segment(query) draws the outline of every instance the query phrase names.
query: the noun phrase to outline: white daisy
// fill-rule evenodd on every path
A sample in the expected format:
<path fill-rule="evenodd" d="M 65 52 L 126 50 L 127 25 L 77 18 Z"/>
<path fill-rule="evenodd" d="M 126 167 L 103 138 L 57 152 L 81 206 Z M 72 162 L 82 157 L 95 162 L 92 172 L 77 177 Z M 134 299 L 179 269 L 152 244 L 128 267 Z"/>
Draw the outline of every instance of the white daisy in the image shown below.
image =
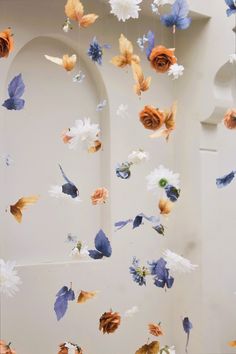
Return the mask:
<path fill-rule="evenodd" d="M 81 200 L 78 195 L 76 198 L 73 198 L 69 195 L 65 193 L 63 193 L 62 188 L 63 187 L 58 185 L 54 185 L 50 187 L 49 194 L 51 197 L 58 198 L 58 199 L 61 198 L 74 201 L 75 202 L 81 202 Z"/>
<path fill-rule="evenodd" d="M 198 267 L 198 265 L 194 265 L 187 259 L 167 249 L 167 250 L 163 252 L 163 257 L 167 263 L 166 266 L 169 269 L 174 272 L 184 273 L 188 273 L 194 270 Z"/>
<path fill-rule="evenodd" d="M 128 118 L 128 105 L 124 104 L 120 104 L 116 112 L 116 115 L 122 118 Z"/>
<path fill-rule="evenodd" d="M 147 180 L 147 189 L 151 191 L 151 190 L 155 190 L 159 188 L 164 188 L 168 185 L 170 185 L 176 188 L 177 189 L 179 189 L 179 175 L 178 173 L 174 173 L 170 170 L 160 165 L 159 168 L 154 169 L 146 178 Z"/>
<path fill-rule="evenodd" d="M 129 318 L 134 316 L 135 314 L 139 312 L 139 308 L 137 306 L 133 306 L 133 307 L 129 309 L 124 313 L 124 317 L 125 317 Z"/>
<path fill-rule="evenodd" d="M 71 138 L 68 143 L 68 144 L 71 149 L 75 149 L 76 148 L 79 141 L 81 141 L 87 144 L 87 148 L 93 146 L 95 141 L 98 140 L 98 136 L 100 132 L 99 124 L 95 124 L 90 122 L 90 118 L 84 118 L 84 120 L 76 120 L 75 122 L 75 126 L 69 129 L 69 130 L 66 134 L 67 136 Z"/>
<path fill-rule="evenodd" d="M 173 75 L 173 80 L 178 79 L 181 75 L 182 77 L 184 70 L 184 66 L 182 65 L 180 65 L 176 63 L 172 65 L 171 65 L 168 71 L 168 76 Z"/>
<path fill-rule="evenodd" d="M 236 53 L 232 53 L 234 54 L 230 54 L 229 57 L 229 62 L 232 64 L 236 63 Z"/>
<path fill-rule="evenodd" d="M 127 20 L 131 18 L 137 19 L 139 16 L 139 11 L 141 10 L 139 4 L 143 1 L 141 0 L 109 0 L 109 2 L 111 6 L 111 13 L 117 16 L 118 20 L 121 21 L 125 22 Z"/>
<path fill-rule="evenodd" d="M 149 153 L 146 152 L 140 149 L 138 150 L 136 150 L 132 152 L 132 153 L 128 155 L 128 162 L 134 164 L 139 164 L 139 163 L 147 161 L 149 158 Z"/>
<path fill-rule="evenodd" d="M 6 262 L 5 263 L 3 259 L 0 259 L 0 292 L 9 296 L 12 296 L 19 290 L 18 285 L 22 283 L 21 282 L 20 278 L 17 273 L 18 272 L 14 269 L 16 264 L 17 263 L 8 261 Z"/>

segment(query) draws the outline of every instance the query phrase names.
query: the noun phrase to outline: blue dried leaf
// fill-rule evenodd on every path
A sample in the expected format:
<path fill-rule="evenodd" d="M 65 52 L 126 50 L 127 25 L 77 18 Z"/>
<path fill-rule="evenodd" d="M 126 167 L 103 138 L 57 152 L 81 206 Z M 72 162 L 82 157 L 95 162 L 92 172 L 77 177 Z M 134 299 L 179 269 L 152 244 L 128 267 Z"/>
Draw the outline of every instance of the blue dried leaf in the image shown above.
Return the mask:
<path fill-rule="evenodd" d="M 226 13 L 228 17 L 235 13 L 236 13 L 236 4 L 234 0 L 225 0 L 225 2 L 228 6 L 229 7 L 226 11 Z"/>
<path fill-rule="evenodd" d="M 116 228 L 116 230 L 119 230 L 126 226 L 127 224 L 133 222 L 133 219 L 129 219 L 125 221 L 119 221 L 114 224 L 114 225 Z"/>
<path fill-rule="evenodd" d="M 73 182 L 69 180 L 64 171 L 61 165 L 59 163 L 59 167 L 63 177 L 67 183 L 63 184 L 62 187 L 62 192 L 65 194 L 69 195 L 73 198 L 75 198 L 79 196 L 79 192 L 78 189 Z"/>
<path fill-rule="evenodd" d="M 4 107 L 8 109 L 9 110 L 20 110 L 24 108 L 25 102 L 24 100 L 20 98 L 24 93 L 25 89 L 25 87 L 24 83 L 22 79 L 22 75 L 20 74 L 13 78 L 8 87 L 8 93 L 10 98 L 4 101 L 5 102 L 1 105 Z"/>
<path fill-rule="evenodd" d="M 155 44 L 155 36 L 154 32 L 150 31 L 149 31 L 147 35 L 148 43 L 148 45 L 146 49 L 145 50 L 147 58 L 149 59 L 150 56 Z"/>
<path fill-rule="evenodd" d="M 191 22 L 191 18 L 187 17 L 189 13 L 189 8 L 188 4 L 186 0 L 176 0 L 173 5 L 170 13 L 162 16 L 160 18 L 161 21 L 165 26 L 170 27 L 176 26 L 176 28 L 181 29 L 186 29 L 190 26 Z"/>
<path fill-rule="evenodd" d="M 97 234 L 95 238 L 95 246 L 96 250 L 89 250 L 89 256 L 94 259 L 100 259 L 104 257 L 110 257 L 112 253 L 112 250 L 111 245 L 109 240 L 103 231 L 104 230 L 100 230 Z"/>
<path fill-rule="evenodd" d="M 193 327 L 193 326 L 188 317 L 185 317 L 183 320 L 182 325 L 183 323 L 183 328 L 186 334 L 187 334 L 187 338 L 186 343 L 185 352 L 188 353 L 188 348 L 190 333 Z"/>
<path fill-rule="evenodd" d="M 68 289 L 68 287 L 64 286 L 63 286 L 56 295 L 56 300 L 54 306 L 54 310 L 56 314 L 58 322 L 63 316 L 64 316 L 67 310 L 68 306 L 68 301 L 74 301 L 75 299 L 75 295 L 73 290 L 72 289 Z"/>
<path fill-rule="evenodd" d="M 233 171 L 232 170 L 229 174 L 225 175 L 222 177 L 216 179 L 216 184 L 218 188 L 222 188 L 225 187 L 230 184 L 233 180 L 235 176 L 235 172 Z"/>
<path fill-rule="evenodd" d="M 139 215 L 137 215 L 134 220 L 133 223 L 133 229 L 137 228 L 138 227 L 142 224 L 143 216 Z"/>

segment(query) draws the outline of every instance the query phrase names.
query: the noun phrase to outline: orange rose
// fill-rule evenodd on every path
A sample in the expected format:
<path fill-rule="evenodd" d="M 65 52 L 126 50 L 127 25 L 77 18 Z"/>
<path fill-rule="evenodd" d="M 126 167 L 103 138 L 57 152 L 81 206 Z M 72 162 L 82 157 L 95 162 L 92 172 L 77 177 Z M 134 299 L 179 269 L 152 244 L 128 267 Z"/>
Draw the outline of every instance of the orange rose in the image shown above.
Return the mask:
<path fill-rule="evenodd" d="M 92 194 L 91 198 L 93 206 L 94 205 L 105 203 L 107 201 L 109 194 L 108 190 L 105 188 L 99 188 Z"/>
<path fill-rule="evenodd" d="M 69 352 L 68 348 L 66 346 L 65 347 L 66 343 L 64 343 L 60 345 L 60 352 L 59 350 L 58 354 L 68 354 Z M 72 344 L 78 348 L 75 350 L 75 354 L 83 354 L 83 353 L 82 349 L 77 346 L 74 344 Z"/>
<path fill-rule="evenodd" d="M 229 109 L 226 113 L 224 117 L 224 125 L 229 129 L 236 129 L 236 109 Z"/>
<path fill-rule="evenodd" d="M 174 55 L 174 49 L 168 49 L 161 45 L 154 48 L 153 49 L 150 55 L 149 59 L 151 63 L 151 65 L 157 72 L 164 73 L 168 71 L 171 65 L 175 64 L 177 61 L 176 57 Z"/>
<path fill-rule="evenodd" d="M 158 130 L 163 124 L 165 121 L 165 113 L 156 108 L 152 106 L 145 106 L 143 110 L 140 112 L 139 117 L 140 115 L 140 120 L 143 125 L 146 129 L 154 130 Z"/>
<path fill-rule="evenodd" d="M 14 46 L 14 41 L 12 36 L 11 29 L 5 29 L 4 31 L 0 32 L 0 57 L 8 57 L 9 53 L 13 50 Z"/>
<path fill-rule="evenodd" d="M 149 329 L 149 333 L 153 335 L 154 336 L 159 336 L 164 335 L 164 334 L 160 326 L 160 324 L 150 324 L 148 325 Z"/>
<path fill-rule="evenodd" d="M 10 344 L 7 345 L 4 341 L 1 340 L 0 343 L 0 354 L 16 354 L 16 351 L 10 348 Z"/>

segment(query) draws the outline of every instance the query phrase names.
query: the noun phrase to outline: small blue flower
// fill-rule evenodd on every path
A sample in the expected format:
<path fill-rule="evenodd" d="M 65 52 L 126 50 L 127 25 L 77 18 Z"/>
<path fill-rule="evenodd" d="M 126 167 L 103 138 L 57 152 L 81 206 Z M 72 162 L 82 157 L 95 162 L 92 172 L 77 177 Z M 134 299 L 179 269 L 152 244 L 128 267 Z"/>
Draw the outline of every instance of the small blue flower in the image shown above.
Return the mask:
<path fill-rule="evenodd" d="M 179 190 L 173 186 L 168 184 L 164 189 L 165 189 L 166 194 L 168 198 L 171 202 L 176 202 L 178 199 L 180 195 L 180 190 Z"/>
<path fill-rule="evenodd" d="M 140 264 L 139 260 L 135 257 L 133 259 L 132 265 L 130 268 L 129 266 L 130 274 L 132 274 L 132 279 L 133 277 L 134 282 L 138 283 L 140 286 L 145 285 L 146 287 L 146 277 L 149 273 L 147 268 L 145 267 L 141 267 Z"/>
<path fill-rule="evenodd" d="M 99 64 L 100 65 L 102 65 L 103 49 L 103 47 L 108 49 L 111 47 L 107 45 L 101 46 L 98 42 L 96 38 L 97 37 L 94 37 L 92 43 L 91 41 L 90 46 L 87 53 L 91 60 Z"/>
<path fill-rule="evenodd" d="M 130 167 L 131 166 L 130 163 L 126 162 L 125 163 L 119 164 L 117 164 L 116 169 L 116 173 L 117 177 L 121 178 L 122 179 L 126 179 L 130 178 L 131 174 Z"/>
<path fill-rule="evenodd" d="M 174 282 L 174 278 L 173 277 L 169 275 L 169 269 L 167 268 L 166 267 L 167 262 L 162 258 L 161 258 L 157 261 L 149 262 L 149 269 L 151 273 L 154 277 L 154 284 L 158 287 L 165 288 L 163 287 L 171 288 Z"/>
<path fill-rule="evenodd" d="M 217 178 L 216 180 L 216 184 L 218 188 L 222 188 L 225 187 L 231 183 L 235 176 L 235 172 L 233 171 L 228 174 L 220 178 Z"/>

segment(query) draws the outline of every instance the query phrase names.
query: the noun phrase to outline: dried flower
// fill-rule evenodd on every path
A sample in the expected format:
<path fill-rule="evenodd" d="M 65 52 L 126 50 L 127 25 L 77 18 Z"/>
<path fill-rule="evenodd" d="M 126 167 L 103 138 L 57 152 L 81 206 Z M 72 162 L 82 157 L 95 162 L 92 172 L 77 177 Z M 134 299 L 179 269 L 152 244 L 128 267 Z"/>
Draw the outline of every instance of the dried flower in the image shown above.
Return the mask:
<path fill-rule="evenodd" d="M 106 188 L 102 187 L 102 188 L 95 189 L 97 190 L 92 194 L 91 198 L 93 206 L 94 205 L 96 205 L 106 203 L 107 200 L 109 196 L 109 192 Z"/>
<path fill-rule="evenodd" d="M 119 313 L 110 311 L 111 312 L 105 312 L 101 317 L 99 321 L 99 330 L 103 332 L 103 334 L 108 333 L 106 334 L 114 333 L 117 329 L 119 326 L 121 321 L 121 317 Z"/>
<path fill-rule="evenodd" d="M 10 53 L 13 51 L 14 47 L 14 42 L 12 33 L 10 28 L 8 28 L 1 32 L 0 33 L 0 58 L 4 57 L 4 58 L 8 57 L 9 53 Z"/>
<path fill-rule="evenodd" d="M 165 216 L 169 214 L 170 214 L 171 211 L 173 206 L 173 203 L 167 199 L 161 198 L 158 205 L 160 211 L 160 215 L 161 214 Z"/>
<path fill-rule="evenodd" d="M 156 71 L 160 73 L 164 73 L 168 71 L 173 64 L 177 63 L 177 59 L 174 55 L 174 49 L 168 49 L 165 47 L 161 45 L 158 46 L 153 48 L 150 55 L 149 59 L 151 63 L 151 65 Z"/>
<path fill-rule="evenodd" d="M 163 332 L 161 327 L 160 324 L 149 324 L 148 326 L 149 330 L 149 333 L 153 335 L 154 336 L 158 336 L 156 337 L 164 335 L 164 332 Z"/>
<path fill-rule="evenodd" d="M 145 106 L 143 110 L 141 111 L 139 115 L 140 119 L 141 122 L 146 129 L 153 130 L 157 130 L 163 125 L 165 120 L 165 116 L 164 112 L 154 107 L 149 105 L 150 106 Z"/>
<path fill-rule="evenodd" d="M 225 128 L 232 129 L 236 129 L 236 109 L 229 109 L 226 113 L 224 117 L 224 125 L 227 127 Z"/>

